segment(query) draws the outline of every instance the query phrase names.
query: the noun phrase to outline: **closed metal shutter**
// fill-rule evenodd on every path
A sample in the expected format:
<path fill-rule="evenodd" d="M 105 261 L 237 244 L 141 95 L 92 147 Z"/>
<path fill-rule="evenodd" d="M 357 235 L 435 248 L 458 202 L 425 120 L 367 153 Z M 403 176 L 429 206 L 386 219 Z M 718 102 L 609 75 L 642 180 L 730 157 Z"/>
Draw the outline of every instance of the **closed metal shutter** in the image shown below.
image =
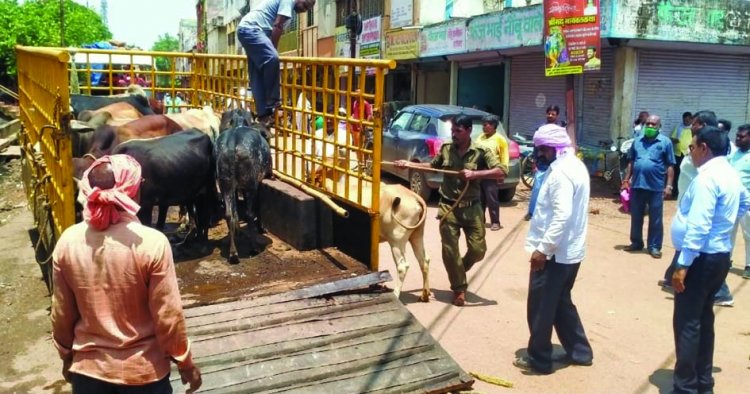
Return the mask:
<path fill-rule="evenodd" d="M 700 55 L 695 53 L 639 51 L 637 97 L 632 119 L 636 117 L 637 113 L 644 110 L 661 117 L 664 131 L 670 131 L 681 122 L 681 116 L 684 111 L 694 112 L 700 110 L 713 110 L 718 117 L 730 120 L 733 124 L 732 136 L 737 126 L 747 122 L 748 97 L 750 78 L 750 57 L 744 56 L 712 54 Z"/>
<path fill-rule="evenodd" d="M 566 88 L 565 77 L 545 77 L 543 53 L 540 49 L 539 53 L 511 57 L 509 112 L 509 134 L 518 133 L 524 135 L 532 135 L 539 125 L 545 122 L 545 110 L 547 106 L 556 105 L 560 108 L 560 120 L 566 120 L 565 94 Z"/>
<path fill-rule="evenodd" d="M 578 142 L 583 145 L 598 146 L 598 141 L 612 139 L 610 127 L 612 109 L 614 66 L 614 51 L 609 48 L 603 48 L 601 58 L 602 62 L 600 72 L 583 72 L 583 93 L 580 124 L 581 135 Z"/>

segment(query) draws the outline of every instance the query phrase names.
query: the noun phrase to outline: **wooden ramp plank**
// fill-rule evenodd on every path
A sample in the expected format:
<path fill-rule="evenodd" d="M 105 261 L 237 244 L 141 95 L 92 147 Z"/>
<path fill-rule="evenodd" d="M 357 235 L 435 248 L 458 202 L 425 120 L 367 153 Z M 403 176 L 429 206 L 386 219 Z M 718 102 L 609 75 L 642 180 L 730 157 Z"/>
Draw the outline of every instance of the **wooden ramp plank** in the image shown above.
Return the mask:
<path fill-rule="evenodd" d="M 215 304 L 185 309 L 185 316 L 189 318 L 204 315 L 211 315 L 223 312 L 227 312 L 255 306 L 263 306 L 277 303 L 281 303 L 308 298 L 319 297 L 340 292 L 349 291 L 366 287 L 372 285 L 391 281 L 392 279 L 388 271 L 381 271 L 364 275 L 316 285 L 310 287 L 265 297 L 254 299 L 237 301 L 220 304 Z"/>
<path fill-rule="evenodd" d="M 443 392 L 471 387 L 473 379 L 457 365 L 429 333 L 391 293 L 340 294 L 342 288 L 362 288 L 362 283 L 379 280 L 383 277 L 378 275 L 355 281 L 312 287 L 262 299 L 236 301 L 225 304 L 204 306 L 187 319 L 195 362 L 200 366 L 203 374 L 202 392 L 220 393 L 287 392 L 311 393 L 330 392 L 368 392 L 374 394 L 412 392 Z M 179 374 L 174 373 L 172 380 L 179 381 Z M 317 299 L 322 295 L 330 295 L 325 299 Z"/>

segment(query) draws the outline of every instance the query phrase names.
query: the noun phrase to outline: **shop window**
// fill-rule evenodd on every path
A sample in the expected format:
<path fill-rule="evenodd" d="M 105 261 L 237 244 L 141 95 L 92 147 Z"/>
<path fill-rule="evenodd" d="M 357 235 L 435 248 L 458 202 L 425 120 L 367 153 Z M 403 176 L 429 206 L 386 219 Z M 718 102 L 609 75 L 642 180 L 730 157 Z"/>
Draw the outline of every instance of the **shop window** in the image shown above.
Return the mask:
<path fill-rule="evenodd" d="M 384 1 L 382 0 L 366 0 L 360 2 L 361 9 L 360 13 L 363 21 L 370 18 L 383 15 Z"/>

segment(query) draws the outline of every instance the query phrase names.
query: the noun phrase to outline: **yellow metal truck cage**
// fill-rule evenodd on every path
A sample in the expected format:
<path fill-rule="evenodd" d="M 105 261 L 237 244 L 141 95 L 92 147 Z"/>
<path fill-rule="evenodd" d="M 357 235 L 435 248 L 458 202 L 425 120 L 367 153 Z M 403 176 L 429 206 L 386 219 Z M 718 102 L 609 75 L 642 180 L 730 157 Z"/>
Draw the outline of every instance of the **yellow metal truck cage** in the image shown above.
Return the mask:
<path fill-rule="evenodd" d="M 128 88 L 115 82 L 125 75 L 129 81 L 139 81 L 149 96 L 158 99 L 168 91 L 172 97 L 182 93 L 184 109 L 211 106 L 217 114 L 236 107 L 252 108 L 252 94 L 248 91 L 247 60 L 244 56 L 189 53 L 28 47 L 18 46 L 18 77 L 22 125 L 21 138 L 25 188 L 40 237 L 39 243 L 50 253 L 62 231 L 75 222 L 70 119 L 70 93 L 120 95 Z M 395 61 L 335 58 L 281 57 L 282 106 L 277 115 L 274 135 L 271 140 L 275 172 L 281 177 L 327 195 L 349 207 L 366 212 L 370 218 L 369 266 L 376 271 L 378 267 L 378 224 L 382 122 L 385 74 L 395 66 Z M 363 98 L 373 104 L 374 118 L 366 121 L 361 114 L 351 114 L 352 102 Z M 352 128 L 373 131 L 367 144 L 355 144 L 351 137 Z M 324 130 L 332 128 L 332 135 L 315 133 L 315 124 L 318 117 L 323 118 Z M 105 84 L 92 85 L 92 76 L 100 73 Z M 367 77 L 374 79 L 374 84 L 365 84 Z"/>

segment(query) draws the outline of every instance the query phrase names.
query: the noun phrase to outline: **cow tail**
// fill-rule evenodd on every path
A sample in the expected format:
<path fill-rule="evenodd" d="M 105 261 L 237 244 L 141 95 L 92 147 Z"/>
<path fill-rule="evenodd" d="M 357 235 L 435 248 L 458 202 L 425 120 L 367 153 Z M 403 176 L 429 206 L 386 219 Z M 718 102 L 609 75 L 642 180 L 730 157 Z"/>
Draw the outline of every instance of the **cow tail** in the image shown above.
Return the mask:
<path fill-rule="evenodd" d="M 417 197 L 416 199 L 422 209 L 422 213 L 416 225 L 408 225 L 399 220 L 396 214 L 396 210 L 400 204 L 400 198 L 397 197 L 392 204 L 391 215 L 394 221 L 401 226 L 409 230 L 413 230 L 419 228 L 424 222 L 426 218 L 427 214 L 427 208 L 426 204 L 422 198 Z"/>

